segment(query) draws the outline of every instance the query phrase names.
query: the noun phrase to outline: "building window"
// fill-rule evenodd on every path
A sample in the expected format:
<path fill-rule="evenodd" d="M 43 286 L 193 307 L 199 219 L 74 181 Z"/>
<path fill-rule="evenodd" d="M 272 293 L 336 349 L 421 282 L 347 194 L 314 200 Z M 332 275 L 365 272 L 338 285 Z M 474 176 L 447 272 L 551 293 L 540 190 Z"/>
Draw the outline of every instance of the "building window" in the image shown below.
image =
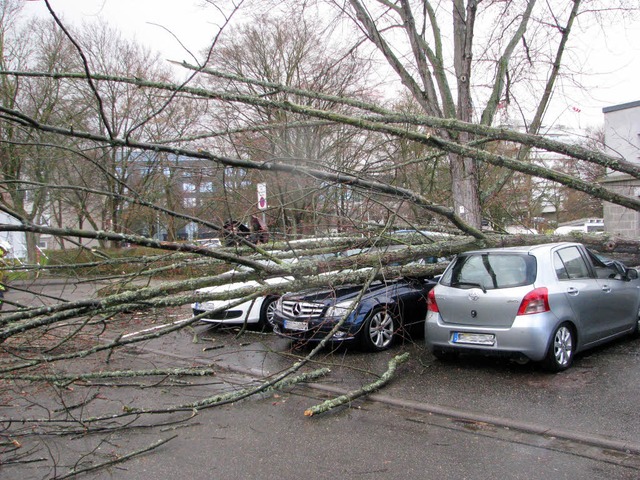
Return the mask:
<path fill-rule="evenodd" d="M 199 191 L 203 193 L 213 193 L 214 191 L 214 187 L 213 182 L 209 181 L 205 181 L 200 184 L 200 189 Z"/>

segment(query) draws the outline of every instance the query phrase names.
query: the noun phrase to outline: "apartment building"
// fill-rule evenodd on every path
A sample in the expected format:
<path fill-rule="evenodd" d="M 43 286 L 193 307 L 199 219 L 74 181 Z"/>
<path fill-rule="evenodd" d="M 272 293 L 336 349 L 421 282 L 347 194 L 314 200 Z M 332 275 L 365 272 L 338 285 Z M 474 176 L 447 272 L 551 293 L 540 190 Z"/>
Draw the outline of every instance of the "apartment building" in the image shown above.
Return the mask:
<path fill-rule="evenodd" d="M 604 130 L 606 150 L 608 154 L 624 158 L 628 162 L 640 164 L 640 101 L 626 103 L 603 108 L 604 118 Z M 640 236 L 640 212 L 617 205 L 605 202 L 604 207 L 604 219 L 606 231 L 615 235 L 628 238 L 636 238 Z M 602 182 L 604 186 L 613 192 L 631 197 L 640 197 L 640 180 L 626 174 L 618 172 L 608 172 Z"/>

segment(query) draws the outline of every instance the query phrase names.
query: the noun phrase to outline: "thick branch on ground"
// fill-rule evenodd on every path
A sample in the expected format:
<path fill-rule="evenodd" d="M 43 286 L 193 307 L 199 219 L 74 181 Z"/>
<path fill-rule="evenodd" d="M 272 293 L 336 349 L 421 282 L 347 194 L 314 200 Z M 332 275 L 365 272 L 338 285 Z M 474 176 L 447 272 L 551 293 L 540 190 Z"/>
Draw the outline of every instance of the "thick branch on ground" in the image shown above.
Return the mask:
<path fill-rule="evenodd" d="M 409 357 L 409 352 L 395 357 L 389 361 L 387 371 L 377 380 L 355 391 L 353 391 L 309 408 L 304 413 L 305 416 L 312 416 L 316 414 L 323 413 L 342 405 L 348 404 L 356 399 L 378 390 L 387 384 L 393 377 L 398 366 L 407 361 Z"/>
<path fill-rule="evenodd" d="M 164 415 L 186 411 L 192 413 L 191 418 L 200 410 L 237 402 L 257 394 L 288 388 L 304 382 L 313 382 L 330 373 L 328 367 L 302 373 L 298 375 L 292 374 L 307 362 L 302 360 L 280 374 L 253 387 L 246 388 L 215 395 L 192 402 L 161 408 L 136 408 L 132 406 L 128 406 L 121 412 L 114 414 L 77 419 L 25 418 L 14 421 L 24 424 L 61 424 L 82 423 L 82 430 L 71 429 L 58 432 L 57 435 L 75 435 L 79 433 L 114 431 L 133 427 L 136 420 L 146 415 Z M 128 422 L 124 425 L 102 426 L 104 422 L 110 423 L 115 420 L 129 418 Z M 135 417 L 132 421 L 130 417 Z"/>

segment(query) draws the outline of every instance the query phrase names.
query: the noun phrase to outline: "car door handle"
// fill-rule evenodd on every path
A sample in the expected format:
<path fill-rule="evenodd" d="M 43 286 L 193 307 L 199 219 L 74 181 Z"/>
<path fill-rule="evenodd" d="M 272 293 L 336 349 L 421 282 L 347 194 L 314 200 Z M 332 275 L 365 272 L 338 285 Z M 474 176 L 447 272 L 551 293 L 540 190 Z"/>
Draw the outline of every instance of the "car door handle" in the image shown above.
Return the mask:
<path fill-rule="evenodd" d="M 606 293 L 610 293 L 612 288 L 607 285 L 603 285 L 602 287 L 602 291 Z"/>
<path fill-rule="evenodd" d="M 567 290 L 567 292 L 569 295 L 576 296 L 579 294 L 579 290 L 577 288 L 573 287 L 569 287 Z"/>

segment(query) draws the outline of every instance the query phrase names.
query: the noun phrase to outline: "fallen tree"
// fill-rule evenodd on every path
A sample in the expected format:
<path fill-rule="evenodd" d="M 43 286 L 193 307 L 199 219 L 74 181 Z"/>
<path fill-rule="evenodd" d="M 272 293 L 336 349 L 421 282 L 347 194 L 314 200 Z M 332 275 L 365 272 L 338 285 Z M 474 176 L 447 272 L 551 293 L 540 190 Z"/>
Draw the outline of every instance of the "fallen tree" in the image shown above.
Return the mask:
<path fill-rule="evenodd" d="M 183 82 L 142 66 L 146 58 L 137 56 L 126 71 L 98 71 L 100 53 L 82 45 L 50 8 L 59 36 L 44 44 L 61 47 L 50 55 L 60 63 L 38 63 L 36 69 L 7 65 L 10 55 L 1 56 L 0 210 L 8 220 L 0 225 L 0 232 L 25 234 L 29 259 L 0 267 L 19 289 L 10 290 L 0 316 L 0 383 L 6 404 L 12 404 L 12 415 L 0 417 L 0 459 L 1 465 L 42 462 L 55 472 L 60 459 L 39 457 L 36 439 L 77 436 L 96 443 L 68 462 L 68 477 L 115 465 L 99 459 L 100 446 L 112 433 L 132 429 L 163 429 L 194 421 L 201 410 L 226 405 L 327 375 L 327 369 L 309 370 L 316 354 L 329 344 L 329 336 L 304 356 L 295 352 L 293 364 L 268 378 L 237 385 L 231 375 L 209 364 L 201 368 L 138 368 L 146 344 L 158 345 L 159 352 L 181 333 L 194 338 L 193 330 L 204 315 L 191 315 L 189 304 L 195 300 L 231 299 L 230 307 L 269 294 L 350 283 L 363 285 L 380 278 L 436 276 L 443 271 L 452 255 L 471 249 L 545 243 L 562 240 L 579 241 L 608 256 L 640 266 L 639 242 L 607 236 L 504 235 L 480 229 L 479 218 L 466 219 L 458 197 L 480 166 L 499 168 L 494 188 L 516 173 L 639 211 L 639 198 L 615 193 L 594 182 L 530 160 L 529 153 L 535 149 L 640 179 L 638 165 L 600 151 L 537 136 L 543 118 L 537 114 L 527 132 L 492 127 L 490 120 L 510 86 L 505 84 L 512 50 L 524 36 L 523 27 L 511 32 L 510 46 L 499 59 L 499 74 L 480 123 L 470 122 L 470 97 L 460 104 L 457 116 L 443 65 L 420 36 L 408 2 L 379 4 L 389 12 L 380 21 L 400 15 L 399 27 L 412 35 L 411 49 L 421 68 L 404 68 L 359 0 L 351 2 L 368 37 L 392 64 L 423 111 L 417 114 L 413 106 L 384 106 L 366 91 L 349 96 L 351 84 L 339 92 L 310 88 L 329 78 L 341 87 L 351 69 L 330 58 L 316 77 L 307 78 L 303 67 L 290 68 L 302 81 L 296 85 L 208 68 L 214 45 L 202 64 L 179 63 L 190 76 Z M 227 216 L 258 213 L 255 192 L 246 188 L 267 178 L 274 186 L 266 213 L 281 231 L 274 231 L 268 244 L 253 244 L 244 236 L 233 237 L 236 248 L 214 248 L 178 238 L 178 226 L 193 233 L 194 225 L 221 235 Z M 36 239 L 47 238 L 62 248 L 90 254 L 91 261 L 47 266 Z M 309 410 L 312 414 L 351 401 L 385 385 L 405 355 L 389 364 L 389 371 L 362 389 Z M 262 285 L 223 293 L 195 293 L 198 288 L 256 279 Z M 127 244 L 153 249 L 155 254 L 123 259 L 109 253 Z M 469 175 L 459 182 L 459 170 L 443 176 L 439 163 L 446 157 L 469 167 Z M 539 103 L 541 113 L 546 108 L 565 44 L 556 53 L 557 63 Z M 564 43 L 580 3 L 576 0 L 564 27 L 552 26 Z M 99 282 L 102 288 L 78 298 L 68 293 L 86 282 Z M 173 436 L 121 455 L 121 461 L 158 448 Z M 438 97 L 428 65 L 434 65 L 445 109 L 431 103 Z M 164 386 L 188 393 L 189 399 L 165 396 Z M 472 57 L 457 45 L 456 57 L 469 68 Z M 324 235 L 305 242 L 298 242 L 305 228 Z M 293 278 L 276 287 L 263 281 L 276 275 Z M 469 93 L 467 74 L 458 72 L 459 91 Z M 527 2 L 527 14 L 515 21 L 525 27 L 535 2 Z M 174 274 L 188 267 L 204 273 L 186 277 Z M 110 271 L 87 279 L 77 273 L 106 269 Z M 48 290 L 56 281 L 66 285 L 59 295 Z M 199 213 L 198 194 L 211 194 Z M 215 172 L 195 182 L 197 170 Z M 398 225 L 415 231 L 410 235 L 397 234 Z M 18 293 L 29 295 L 27 302 L 13 300 Z M 427 257 L 441 261 L 420 264 L 415 261 Z M 414 69 L 422 76 L 419 83 L 409 75 Z M 324 229 L 315 229 L 319 217 L 325 219 Z M 436 14 L 425 7 L 425 19 Z M 469 20 L 476 14 L 470 3 Z M 340 229 L 345 235 L 328 235 Z"/>

